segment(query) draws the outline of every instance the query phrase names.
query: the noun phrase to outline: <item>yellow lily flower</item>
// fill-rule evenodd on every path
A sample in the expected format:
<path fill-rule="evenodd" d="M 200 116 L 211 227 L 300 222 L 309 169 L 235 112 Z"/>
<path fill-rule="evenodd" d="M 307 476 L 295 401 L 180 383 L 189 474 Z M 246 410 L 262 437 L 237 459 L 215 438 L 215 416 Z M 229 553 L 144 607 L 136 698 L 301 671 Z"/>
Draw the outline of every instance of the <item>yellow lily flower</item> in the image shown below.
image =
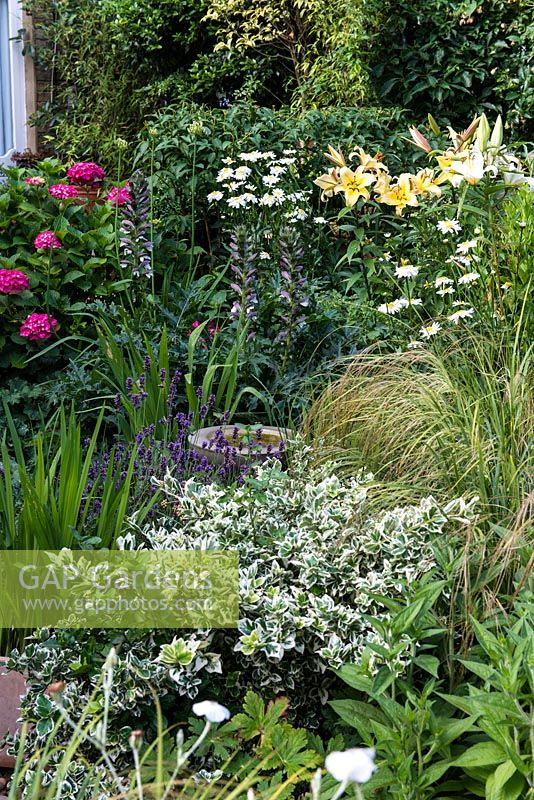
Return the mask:
<path fill-rule="evenodd" d="M 403 173 L 397 178 L 397 182 L 391 185 L 388 190 L 377 198 L 378 202 L 393 206 L 395 206 L 395 211 L 397 215 L 401 216 L 404 209 L 407 206 L 415 207 L 419 205 L 416 195 L 413 190 L 412 185 L 412 175 L 408 173 Z"/>
<path fill-rule="evenodd" d="M 437 160 L 439 166 L 442 171 L 434 181 L 438 185 L 448 180 L 455 187 L 461 183 L 462 178 L 454 171 L 453 166 L 455 162 L 456 155 L 454 151 L 450 150 L 446 150 L 441 156 L 437 156 L 436 160 Z"/>
<path fill-rule="evenodd" d="M 340 182 L 336 189 L 336 192 L 343 192 L 345 196 L 345 202 L 348 207 L 354 206 L 358 199 L 362 197 L 367 200 L 371 196 L 366 187 L 374 183 L 376 179 L 374 175 L 367 173 L 362 166 L 360 166 L 353 172 L 350 168 L 345 167 L 340 170 Z"/>
<path fill-rule="evenodd" d="M 427 194 L 432 194 L 439 197 L 441 194 L 441 190 L 437 184 L 435 183 L 433 170 L 426 168 L 420 170 L 412 179 L 412 187 L 415 192 L 422 195 L 423 197 Z"/>
<path fill-rule="evenodd" d="M 332 168 L 326 173 L 325 173 L 314 180 L 314 184 L 322 189 L 321 199 L 324 201 L 327 198 L 332 197 L 339 184 L 339 177 L 336 169 Z"/>
<path fill-rule="evenodd" d="M 337 150 L 330 145 L 328 145 L 328 152 L 324 153 L 325 157 L 338 167 L 345 167 L 346 163 L 345 158 L 341 150 L 342 149 Z"/>
<path fill-rule="evenodd" d="M 376 153 L 374 157 L 364 151 L 361 147 L 357 147 L 354 151 L 350 153 L 349 158 L 352 159 L 357 156 L 361 166 L 365 168 L 365 170 L 378 172 L 382 171 L 389 172 L 388 168 L 382 161 L 382 156 L 380 153 Z"/>
<path fill-rule="evenodd" d="M 390 175 L 384 172 L 379 172 L 377 175 L 376 181 L 373 187 L 373 191 L 378 195 L 384 194 L 390 187 L 391 179 Z"/>

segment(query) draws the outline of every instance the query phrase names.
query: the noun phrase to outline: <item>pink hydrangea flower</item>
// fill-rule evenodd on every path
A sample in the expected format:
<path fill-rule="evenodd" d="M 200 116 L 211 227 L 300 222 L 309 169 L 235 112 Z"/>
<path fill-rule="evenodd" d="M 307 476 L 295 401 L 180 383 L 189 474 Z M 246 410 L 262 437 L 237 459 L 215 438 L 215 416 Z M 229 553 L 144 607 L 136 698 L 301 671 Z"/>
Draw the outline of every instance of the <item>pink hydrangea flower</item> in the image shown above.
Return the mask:
<path fill-rule="evenodd" d="M 36 236 L 34 241 L 34 245 L 36 249 L 59 249 L 63 246 L 60 241 L 56 235 L 51 231 L 44 231 Z"/>
<path fill-rule="evenodd" d="M 21 336 L 33 340 L 41 340 L 49 338 L 52 336 L 58 324 L 57 320 L 51 317 L 47 314 L 33 313 L 26 318 L 22 324 L 19 331 Z"/>
<path fill-rule="evenodd" d="M 72 165 L 67 171 L 67 175 L 71 183 L 86 185 L 93 185 L 102 181 L 106 174 L 103 168 L 93 162 L 79 162 Z"/>
<path fill-rule="evenodd" d="M 56 184 L 49 187 L 48 190 L 51 196 L 57 199 L 66 199 L 78 196 L 78 190 L 75 185 L 61 184 Z"/>
<path fill-rule="evenodd" d="M 43 177 L 39 176 L 30 176 L 25 179 L 25 183 L 32 186 L 37 186 L 42 185 L 45 183 L 45 179 Z"/>
<path fill-rule="evenodd" d="M 29 278 L 23 273 L 16 270 L 0 269 L 0 293 L 11 294 L 18 294 L 29 288 Z"/>
<path fill-rule="evenodd" d="M 130 191 L 130 187 L 128 183 L 121 187 L 112 187 L 106 196 L 106 200 L 111 203 L 118 206 L 122 206 L 132 201 L 132 197 Z"/>

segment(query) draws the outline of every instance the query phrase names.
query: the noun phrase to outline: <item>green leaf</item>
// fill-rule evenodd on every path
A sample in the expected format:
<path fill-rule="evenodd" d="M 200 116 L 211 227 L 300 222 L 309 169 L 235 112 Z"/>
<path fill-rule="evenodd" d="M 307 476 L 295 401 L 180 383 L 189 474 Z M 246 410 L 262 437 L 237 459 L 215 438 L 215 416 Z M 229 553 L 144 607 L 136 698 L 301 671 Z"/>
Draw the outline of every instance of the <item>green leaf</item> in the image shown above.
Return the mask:
<path fill-rule="evenodd" d="M 502 747 L 496 743 L 487 741 L 475 744 L 467 750 L 454 761 L 453 765 L 459 767 L 478 767 L 499 764 L 503 763 L 507 757 L 506 753 Z"/>
<path fill-rule="evenodd" d="M 383 713 L 373 705 L 360 701 L 352 699 L 334 700 L 329 702 L 329 704 L 343 720 L 349 725 L 355 727 L 357 721 L 373 719 L 378 722 L 383 724 L 387 724 L 387 719 Z"/>
<path fill-rule="evenodd" d="M 421 655 L 413 659 L 414 663 L 415 664 L 436 678 L 438 678 L 438 671 L 440 663 L 440 660 L 436 657 L 428 655 Z"/>

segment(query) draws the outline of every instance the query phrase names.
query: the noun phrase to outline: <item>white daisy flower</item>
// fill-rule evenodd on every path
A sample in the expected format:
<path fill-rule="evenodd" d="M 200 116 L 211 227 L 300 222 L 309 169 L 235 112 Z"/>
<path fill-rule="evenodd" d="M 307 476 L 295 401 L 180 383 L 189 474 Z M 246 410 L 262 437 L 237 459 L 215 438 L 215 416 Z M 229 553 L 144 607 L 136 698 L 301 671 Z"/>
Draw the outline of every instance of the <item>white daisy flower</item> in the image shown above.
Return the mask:
<path fill-rule="evenodd" d="M 421 298 L 411 298 L 407 301 L 409 306 L 419 306 L 423 305 L 423 302 Z"/>
<path fill-rule="evenodd" d="M 395 269 L 395 276 L 402 278 L 413 278 L 417 276 L 419 272 L 418 267 L 410 264 L 404 264 L 398 265 Z"/>
<path fill-rule="evenodd" d="M 243 205 L 253 204 L 257 204 L 258 202 L 258 198 L 253 193 L 249 192 L 246 192 L 240 195 L 241 202 L 242 200 Z"/>
<path fill-rule="evenodd" d="M 290 158 L 282 158 L 278 160 L 278 163 L 285 165 L 290 165 L 296 162 L 296 158 L 292 157 L 288 157 Z"/>
<path fill-rule="evenodd" d="M 314 217 L 313 222 L 316 224 L 327 224 L 328 221 L 323 217 L 321 216 L 317 216 L 319 217 Z"/>
<path fill-rule="evenodd" d="M 262 260 L 271 260 L 271 257 L 269 253 L 265 251 L 261 251 L 259 254 L 259 258 Z"/>
<path fill-rule="evenodd" d="M 456 249 L 458 253 L 462 254 L 466 254 L 470 250 L 476 248 L 477 244 L 478 244 L 478 240 L 475 239 L 471 240 L 467 240 L 458 244 Z"/>
<path fill-rule="evenodd" d="M 226 181 L 234 177 L 234 172 L 230 167 L 225 167 L 219 171 L 216 178 L 217 182 L 221 182 Z"/>
<path fill-rule="evenodd" d="M 207 199 L 209 203 L 214 202 L 221 200 L 223 198 L 223 194 L 221 191 L 217 190 L 213 191 L 207 195 Z"/>
<path fill-rule="evenodd" d="M 247 204 L 243 201 L 242 196 L 235 196 L 228 199 L 227 203 L 230 208 L 238 208 L 243 207 Z"/>
<path fill-rule="evenodd" d="M 441 296 L 449 295 L 454 294 L 455 290 L 453 286 L 447 285 L 449 286 L 445 286 L 442 288 L 437 290 L 436 293 L 437 294 Z"/>
<path fill-rule="evenodd" d="M 446 276 L 440 276 L 435 279 L 435 283 L 434 284 L 436 288 L 439 288 L 448 284 L 452 284 L 453 280 L 450 278 Z"/>
<path fill-rule="evenodd" d="M 469 272 L 459 277 L 458 282 L 459 285 L 466 285 L 470 284 L 474 282 L 480 278 L 480 274 L 476 272 Z"/>
<path fill-rule="evenodd" d="M 287 148 L 282 151 L 284 155 L 292 155 L 296 153 L 296 151 L 295 149 Z"/>
<path fill-rule="evenodd" d="M 437 322 L 433 322 L 426 326 L 422 326 L 420 330 L 421 336 L 424 338 L 429 338 L 437 334 L 441 329 L 441 325 Z"/>
<path fill-rule="evenodd" d="M 459 320 L 473 317 L 474 313 L 474 309 L 472 307 L 467 309 L 460 309 L 454 312 L 446 318 L 456 324 L 458 324 Z"/>
<path fill-rule="evenodd" d="M 234 159 L 230 157 L 226 157 L 222 159 L 222 163 L 226 165 L 230 165 L 235 163 L 235 159 Z"/>
<path fill-rule="evenodd" d="M 412 340 L 414 341 L 409 342 L 407 346 L 409 350 L 410 349 L 419 349 L 423 347 L 423 343 L 418 340 Z"/>
<path fill-rule="evenodd" d="M 459 232 L 462 228 L 458 221 L 455 219 L 445 219 L 438 221 L 436 228 L 443 234 L 454 233 Z"/>
<path fill-rule="evenodd" d="M 281 175 L 286 172 L 286 168 L 285 166 L 277 165 L 272 165 L 270 168 L 270 173 L 274 175 Z"/>
<path fill-rule="evenodd" d="M 378 312 L 386 314 L 393 315 L 399 312 L 403 307 L 402 303 L 398 299 L 387 303 L 382 304 L 377 307 Z"/>
<path fill-rule="evenodd" d="M 245 152 L 239 154 L 239 159 L 243 161 L 254 162 L 260 160 L 263 156 L 263 152 L 255 150 L 257 151 Z"/>
<path fill-rule="evenodd" d="M 280 176 L 272 174 L 274 175 L 270 175 L 264 176 L 262 178 L 262 182 L 267 186 L 273 186 L 277 183 L 279 182 L 279 177 Z"/>
<path fill-rule="evenodd" d="M 242 165 L 235 169 L 234 173 L 234 177 L 239 180 L 245 180 L 251 175 L 252 171 L 248 166 Z"/>
<path fill-rule="evenodd" d="M 260 198 L 259 203 L 260 205 L 270 207 L 276 204 L 276 199 L 273 194 L 266 193 Z"/>

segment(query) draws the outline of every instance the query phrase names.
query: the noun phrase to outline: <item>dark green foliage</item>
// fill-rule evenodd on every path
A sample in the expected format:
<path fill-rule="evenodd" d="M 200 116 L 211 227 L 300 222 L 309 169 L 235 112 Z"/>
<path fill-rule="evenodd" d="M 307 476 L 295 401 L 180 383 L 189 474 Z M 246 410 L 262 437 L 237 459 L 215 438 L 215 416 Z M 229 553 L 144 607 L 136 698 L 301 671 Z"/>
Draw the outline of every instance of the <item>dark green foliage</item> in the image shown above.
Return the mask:
<path fill-rule="evenodd" d="M 446 0 L 410 0 L 401 4 L 387 0 L 377 6 L 380 23 L 375 41 L 374 71 L 380 96 L 410 109 L 418 118 L 424 118 L 430 110 L 434 116 L 449 117 L 453 124 L 467 125 L 474 115 L 484 110 L 503 113 L 509 125 L 521 133 L 532 136 L 534 112 L 534 35 L 533 6 L 531 0 L 493 0 L 450 2 Z"/>

